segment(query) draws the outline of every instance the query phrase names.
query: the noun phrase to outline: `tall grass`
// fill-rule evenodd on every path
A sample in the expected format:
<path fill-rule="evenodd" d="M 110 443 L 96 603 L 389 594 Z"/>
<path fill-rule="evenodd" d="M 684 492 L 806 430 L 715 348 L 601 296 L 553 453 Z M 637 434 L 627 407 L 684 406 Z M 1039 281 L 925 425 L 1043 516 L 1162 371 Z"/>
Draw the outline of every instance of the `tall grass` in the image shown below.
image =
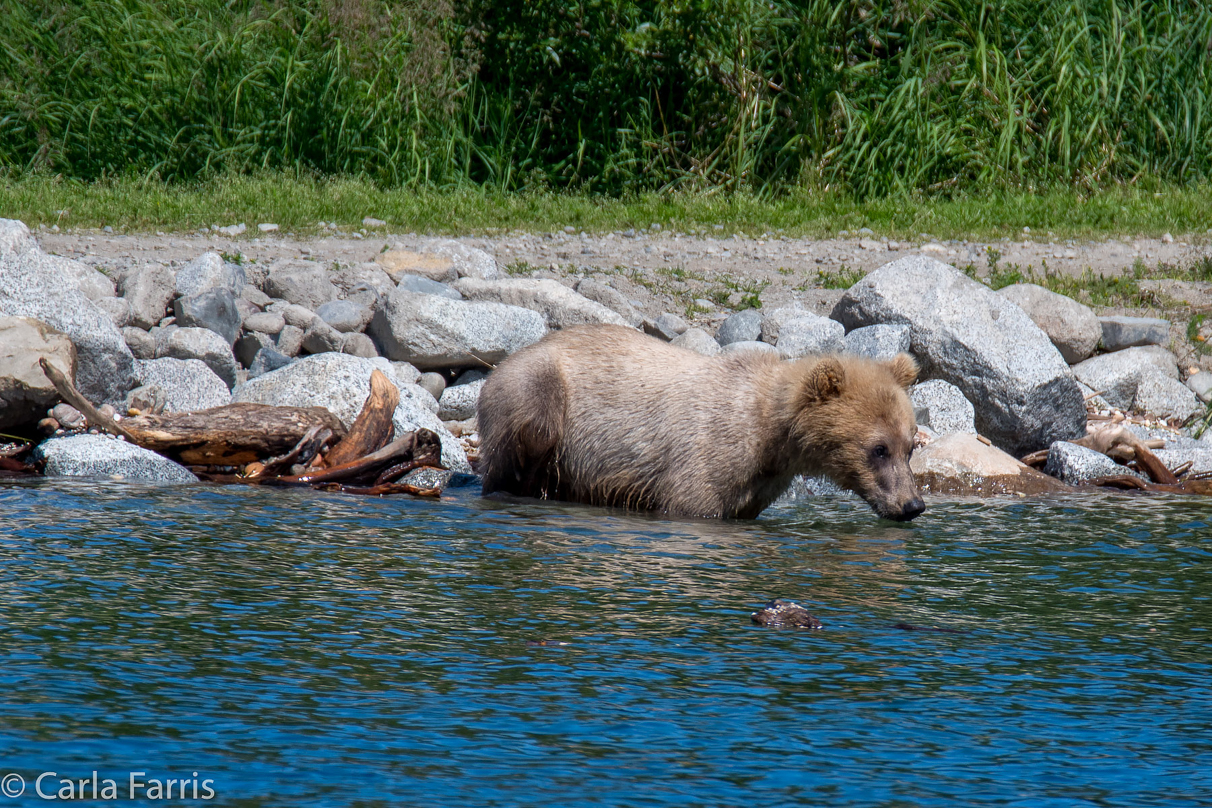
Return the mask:
<path fill-rule="evenodd" d="M 367 177 L 385 185 L 414 187 L 485 186 L 498 190 L 569 188 L 609 194 L 672 189 L 741 189 L 764 196 L 798 186 L 840 188 L 865 198 L 893 193 L 1066 186 L 1088 192 L 1113 184 L 1198 183 L 1212 176 L 1212 5 L 1192 0 L 798 0 L 595 0 L 408 0 L 0 0 L 0 165 L 14 172 L 46 171 L 84 179 L 131 174 L 177 180 L 259 169 Z"/>

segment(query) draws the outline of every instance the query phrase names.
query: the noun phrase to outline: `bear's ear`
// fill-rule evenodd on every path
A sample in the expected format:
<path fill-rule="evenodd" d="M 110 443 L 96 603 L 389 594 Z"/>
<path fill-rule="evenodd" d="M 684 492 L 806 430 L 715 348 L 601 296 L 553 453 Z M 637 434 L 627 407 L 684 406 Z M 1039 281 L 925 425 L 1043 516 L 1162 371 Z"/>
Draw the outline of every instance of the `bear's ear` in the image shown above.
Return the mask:
<path fill-rule="evenodd" d="M 837 357 L 829 356 L 820 360 L 808 373 L 802 382 L 801 393 L 805 404 L 821 403 L 840 396 L 845 384 L 845 372 L 842 364 Z"/>
<path fill-rule="evenodd" d="M 887 364 L 896 382 L 907 391 L 916 381 L 919 371 L 916 361 L 908 354 L 900 353 Z"/>

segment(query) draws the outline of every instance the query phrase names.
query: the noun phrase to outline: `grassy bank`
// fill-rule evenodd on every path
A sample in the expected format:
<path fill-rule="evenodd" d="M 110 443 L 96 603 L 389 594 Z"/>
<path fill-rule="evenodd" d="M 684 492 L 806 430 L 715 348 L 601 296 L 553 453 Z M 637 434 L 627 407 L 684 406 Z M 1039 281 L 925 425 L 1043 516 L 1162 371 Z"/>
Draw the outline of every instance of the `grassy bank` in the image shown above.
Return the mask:
<path fill-rule="evenodd" d="M 366 215 L 386 221 L 388 229 L 398 232 L 469 233 L 515 230 L 544 233 L 569 226 L 595 233 L 649 227 L 713 234 L 780 232 L 788 236 L 829 237 L 866 227 L 884 237 L 917 239 L 925 232 L 936 238 L 1002 239 L 1096 239 L 1122 235 L 1158 237 L 1167 232 L 1206 238 L 1212 225 L 1212 189 L 1172 187 L 1156 192 L 1119 188 L 1088 196 L 1069 189 L 1038 193 L 1003 191 L 942 198 L 905 196 L 863 201 L 842 192 L 798 190 L 769 198 L 743 193 L 688 192 L 607 197 L 551 192 L 502 193 L 478 188 L 450 191 L 380 187 L 366 180 L 300 180 L 282 174 L 233 175 L 205 182 L 174 184 L 128 180 L 82 183 L 37 176 L 0 180 L 0 216 L 21 219 L 30 225 L 97 228 L 109 225 L 120 231 L 181 231 L 244 222 L 254 232 L 257 223 L 272 222 L 293 233 L 315 233 L 320 221 L 358 228 Z"/>
<path fill-rule="evenodd" d="M 500 191 L 570 189 L 608 195 L 722 188 L 766 193 L 809 185 L 840 187 L 863 199 L 908 191 L 1067 186 L 1087 191 L 1141 181 L 1183 186 L 1212 178 L 1212 6 L 1196 0 L 902 0 L 876 3 L 851 0 L 603 0 L 75 0 L 6 2 L 0 21 L 0 167 L 87 179 L 135 175 L 190 180 L 220 172 L 278 169 L 370 178 L 383 184 L 419 188 L 476 185 Z"/>

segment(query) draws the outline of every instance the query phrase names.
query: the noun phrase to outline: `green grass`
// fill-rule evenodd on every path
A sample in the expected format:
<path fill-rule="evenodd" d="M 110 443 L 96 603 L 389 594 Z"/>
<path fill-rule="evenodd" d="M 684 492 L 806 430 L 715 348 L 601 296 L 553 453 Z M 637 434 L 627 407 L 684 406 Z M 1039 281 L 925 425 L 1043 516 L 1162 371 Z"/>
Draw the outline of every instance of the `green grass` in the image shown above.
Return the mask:
<path fill-rule="evenodd" d="M 256 223 L 273 222 L 285 232 L 316 233 L 321 221 L 359 229 L 365 215 L 383 219 L 389 231 L 469 234 L 511 231 L 546 232 L 572 227 L 593 233 L 646 228 L 658 223 L 664 230 L 720 236 L 740 232 L 759 237 L 764 234 L 822 238 L 866 228 L 893 239 L 964 238 L 972 240 L 1023 239 L 1023 227 L 1031 228 L 1030 238 L 1045 240 L 1193 234 L 1202 239 L 1212 227 L 1212 187 L 1169 187 L 1155 192 L 1121 187 L 1089 195 L 1069 189 L 1034 192 L 1008 190 L 944 197 L 912 194 L 864 201 L 839 191 L 799 189 L 768 197 L 747 193 L 645 193 L 613 197 L 574 193 L 538 192 L 507 193 L 472 187 L 450 190 L 382 187 L 368 180 L 310 178 L 265 171 L 255 175 L 226 175 L 207 181 L 180 183 L 116 179 L 84 184 L 38 174 L 0 180 L 0 216 L 21 219 L 28 224 L 92 229 L 110 225 L 118 231 L 180 231 L 243 222 L 250 228 L 245 238 L 257 236 Z"/>
<path fill-rule="evenodd" d="M 654 191 L 747 191 L 763 198 L 803 187 L 842 188 L 864 200 L 917 191 L 982 195 L 987 188 L 1071 188 L 1092 194 L 1118 186 L 1189 186 L 1212 179 L 1212 5 L 1198 0 L 892 0 L 667 0 L 462 0 L 22 0 L 5 4 L 0 20 L 0 168 L 88 179 L 135 176 L 184 180 L 269 169 L 371 178 L 386 185 L 419 188 L 483 187 L 503 191 L 565 189 L 615 196 Z"/>

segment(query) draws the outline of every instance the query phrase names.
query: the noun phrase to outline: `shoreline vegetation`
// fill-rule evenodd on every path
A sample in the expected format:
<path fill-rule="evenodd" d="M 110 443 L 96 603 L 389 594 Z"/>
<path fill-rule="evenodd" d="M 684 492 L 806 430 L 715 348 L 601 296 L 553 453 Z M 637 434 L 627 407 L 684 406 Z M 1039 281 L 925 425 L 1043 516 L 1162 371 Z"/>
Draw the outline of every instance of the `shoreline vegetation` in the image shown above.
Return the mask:
<path fill-rule="evenodd" d="M 1007 195 L 1026 209 L 1009 224 L 1030 227 L 1060 195 L 1073 234 L 1085 227 L 1143 232 L 1162 226 L 1158 218 L 1122 220 L 1079 200 L 1154 194 L 1192 198 L 1212 179 L 1211 5 L 1192 1 L 918 0 L 882 4 L 849 0 L 726 0 L 720 3 L 541 0 L 96 0 L 9 3 L 0 21 L 0 171 L 13 178 L 42 174 L 89 182 L 114 177 L 180 182 L 267 171 L 294 176 L 365 178 L 365 187 L 410 189 L 425 202 L 441 189 L 477 188 L 523 213 L 538 199 L 640 199 L 647 219 L 672 194 L 738 195 L 773 204 L 763 225 L 786 227 L 779 209 L 823 197 L 826 209 L 870 206 L 886 213 L 961 199 L 960 209 L 982 211 L 981 201 Z M 454 206 L 470 226 L 510 226 L 495 218 Z M 959 215 L 943 220 L 957 232 L 981 226 L 982 218 Z M 746 204 L 733 201 L 731 213 L 746 222 Z M 899 217 L 896 228 L 931 229 Z M 1003 221 L 988 213 L 986 228 Z"/>
<path fill-rule="evenodd" d="M 842 190 L 802 187 L 767 195 L 744 191 L 637 192 L 615 197 L 576 191 L 502 191 L 476 186 L 444 188 L 383 186 L 366 178 L 302 176 L 283 172 L 257 172 L 178 182 L 132 178 L 79 181 L 41 173 L 0 176 L 0 214 L 35 227 L 86 228 L 113 227 L 116 232 L 183 231 L 246 222 L 250 239 L 258 234 L 257 223 L 272 223 L 303 236 L 322 232 L 322 222 L 356 230 L 367 216 L 383 221 L 386 231 L 459 235 L 559 231 L 570 227 L 593 234 L 659 225 L 663 230 L 710 236 L 778 234 L 793 238 L 836 238 L 868 227 L 875 235 L 898 239 L 1043 240 L 1103 240 L 1127 236 L 1157 238 L 1167 233 L 1197 243 L 1212 242 L 1212 188 L 1206 186 L 1113 187 L 1090 193 L 1064 187 L 1035 191 L 993 188 L 946 196 L 908 193 L 864 200 Z"/>

